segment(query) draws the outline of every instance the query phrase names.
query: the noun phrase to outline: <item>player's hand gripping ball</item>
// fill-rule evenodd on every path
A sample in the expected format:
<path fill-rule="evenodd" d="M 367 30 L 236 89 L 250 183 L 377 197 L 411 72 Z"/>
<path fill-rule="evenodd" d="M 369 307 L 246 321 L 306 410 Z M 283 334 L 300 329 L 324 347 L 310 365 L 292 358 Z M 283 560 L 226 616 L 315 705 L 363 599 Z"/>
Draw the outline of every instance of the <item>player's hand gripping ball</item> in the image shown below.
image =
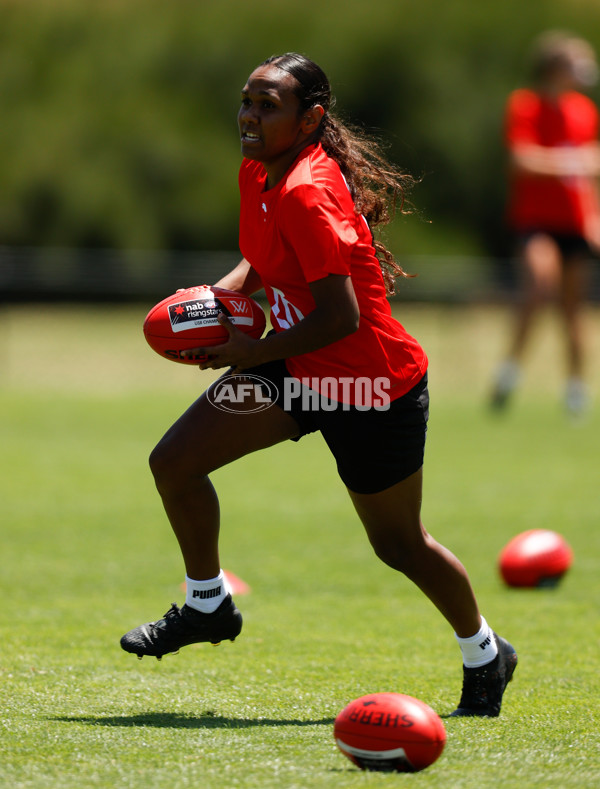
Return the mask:
<path fill-rule="evenodd" d="M 571 548 L 560 534 L 550 530 L 535 529 L 523 532 L 511 539 L 501 552 L 498 560 L 500 573 L 505 583 L 513 587 L 555 587 L 572 564 L 573 554 Z"/>
<path fill-rule="evenodd" d="M 256 339 L 260 338 L 265 328 L 266 318 L 261 306 L 253 299 L 243 294 L 218 287 L 203 285 L 180 290 L 160 302 L 151 309 L 145 319 L 143 328 L 146 339 L 151 348 L 164 358 L 177 362 L 196 365 L 207 360 L 207 355 L 183 357 L 182 352 L 192 349 L 210 347 L 226 343 L 229 337 L 227 330 L 218 320 L 219 313 L 226 315 L 234 326 Z"/>
<path fill-rule="evenodd" d="M 334 737 L 338 747 L 345 756 L 358 767 L 365 770 L 394 772 L 417 772 L 431 765 L 442 753 L 446 740 L 446 732 L 440 717 L 425 703 L 411 696 L 389 692 L 371 694 L 356 699 L 346 706 L 336 717 L 334 725 Z"/>

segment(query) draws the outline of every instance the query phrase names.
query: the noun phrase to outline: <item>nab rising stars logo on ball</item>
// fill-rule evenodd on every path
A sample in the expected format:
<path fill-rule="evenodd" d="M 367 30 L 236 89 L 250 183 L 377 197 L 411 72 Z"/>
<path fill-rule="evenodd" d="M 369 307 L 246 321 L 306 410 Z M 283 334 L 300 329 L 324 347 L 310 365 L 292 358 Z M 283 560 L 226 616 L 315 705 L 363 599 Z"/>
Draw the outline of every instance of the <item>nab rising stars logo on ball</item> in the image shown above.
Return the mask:
<path fill-rule="evenodd" d="M 199 299 L 177 303 L 169 306 L 169 315 L 172 331 L 175 333 L 201 326 L 212 326 L 218 324 L 217 316 L 220 312 L 230 317 L 230 312 L 222 303 L 211 296 L 205 299 Z"/>

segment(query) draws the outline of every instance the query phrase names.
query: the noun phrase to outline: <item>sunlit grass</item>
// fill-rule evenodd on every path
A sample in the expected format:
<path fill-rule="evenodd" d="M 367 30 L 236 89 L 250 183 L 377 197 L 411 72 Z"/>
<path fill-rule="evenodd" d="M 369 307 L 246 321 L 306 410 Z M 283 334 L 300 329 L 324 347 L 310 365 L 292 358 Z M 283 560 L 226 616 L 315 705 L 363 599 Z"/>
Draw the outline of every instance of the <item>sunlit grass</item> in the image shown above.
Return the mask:
<path fill-rule="evenodd" d="M 189 646 L 178 655 L 140 661 L 120 650 L 117 640 L 126 629 L 161 615 L 173 600 L 182 601 L 183 566 L 147 471 L 146 457 L 155 441 L 207 380 L 201 374 L 154 357 L 140 337 L 138 310 L 95 311 L 88 322 L 74 311 L 51 311 L 37 331 L 11 310 L 0 394 L 2 594 L 0 785 L 19 789 L 43 787 L 172 787 L 297 789 L 395 786 L 413 781 L 421 786 L 470 789 L 494 782 L 510 789 L 594 787 L 600 773 L 598 721 L 597 601 L 600 597 L 600 538 L 597 526 L 597 412 L 580 425 L 570 423 L 560 409 L 558 371 L 551 371 L 536 390 L 531 376 L 509 414 L 492 416 L 485 407 L 486 379 L 503 340 L 503 315 L 414 308 L 403 312 L 408 327 L 425 342 L 432 360 L 432 413 L 427 453 L 424 519 L 431 532 L 459 555 L 469 569 L 484 615 L 519 651 L 520 663 L 499 720 L 444 720 L 449 740 L 439 761 L 416 777 L 359 772 L 337 750 L 331 733 L 334 716 L 356 695 L 388 689 L 419 697 L 444 716 L 454 708 L 460 691 L 460 656 L 450 628 L 417 590 L 374 558 L 325 449 L 317 436 L 254 455 L 214 475 L 223 510 L 222 555 L 224 565 L 251 585 L 251 594 L 237 598 L 246 624 L 235 644 Z M 497 553 L 509 538 L 528 527 L 560 530 L 575 550 L 574 566 L 556 590 L 507 590 L 496 570 Z M 533 354 L 530 370 L 543 369 L 542 356 Z"/>

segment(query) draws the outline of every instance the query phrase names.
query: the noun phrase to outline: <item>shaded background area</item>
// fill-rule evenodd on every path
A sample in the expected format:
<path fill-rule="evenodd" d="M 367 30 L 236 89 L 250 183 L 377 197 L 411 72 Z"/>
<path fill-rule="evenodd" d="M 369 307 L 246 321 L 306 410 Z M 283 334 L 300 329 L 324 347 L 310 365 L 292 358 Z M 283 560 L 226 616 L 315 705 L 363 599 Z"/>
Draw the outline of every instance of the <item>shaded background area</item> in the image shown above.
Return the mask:
<path fill-rule="evenodd" d="M 239 148 L 236 120 L 240 88 L 251 69 L 271 53 L 300 50 L 321 64 L 331 79 L 341 117 L 374 133 L 386 144 L 392 160 L 422 180 L 410 196 L 414 213 L 395 219 L 385 239 L 407 268 L 421 275 L 402 292 L 408 298 L 483 298 L 502 296 L 513 280 L 505 260 L 511 248 L 503 226 L 504 160 L 501 141 L 503 108 L 508 92 L 526 80 L 528 47 L 538 33 L 552 26 L 572 30 L 600 48 L 600 5 L 594 0 L 515 0 L 486 4 L 471 0 L 375 0 L 369 4 L 352 0 L 306 1 L 301 5 L 265 0 L 259 5 L 238 2 L 135 0 L 31 0 L 27 3 L 0 0 L 0 296 L 7 299 L 43 294 L 51 298 L 154 298 L 176 287 L 214 281 L 218 272 L 236 258 Z"/>

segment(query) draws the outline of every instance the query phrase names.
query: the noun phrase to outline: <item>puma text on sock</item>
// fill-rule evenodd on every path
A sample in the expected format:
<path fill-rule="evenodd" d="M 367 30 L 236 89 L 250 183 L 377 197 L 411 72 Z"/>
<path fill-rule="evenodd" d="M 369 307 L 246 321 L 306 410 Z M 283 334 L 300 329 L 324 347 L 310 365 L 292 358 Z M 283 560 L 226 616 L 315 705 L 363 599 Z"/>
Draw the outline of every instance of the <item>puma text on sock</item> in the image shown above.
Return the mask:
<path fill-rule="evenodd" d="M 211 613 L 215 611 L 224 599 L 228 592 L 226 581 L 223 571 L 221 570 L 218 576 L 214 578 L 205 580 L 196 580 L 189 578 L 186 574 L 186 605 L 203 613 Z"/>
<path fill-rule="evenodd" d="M 492 661 L 498 653 L 497 644 L 493 632 L 483 617 L 480 630 L 473 636 L 466 638 L 461 638 L 455 634 L 457 640 L 461 649 L 465 667 L 470 668 L 480 667 Z"/>

